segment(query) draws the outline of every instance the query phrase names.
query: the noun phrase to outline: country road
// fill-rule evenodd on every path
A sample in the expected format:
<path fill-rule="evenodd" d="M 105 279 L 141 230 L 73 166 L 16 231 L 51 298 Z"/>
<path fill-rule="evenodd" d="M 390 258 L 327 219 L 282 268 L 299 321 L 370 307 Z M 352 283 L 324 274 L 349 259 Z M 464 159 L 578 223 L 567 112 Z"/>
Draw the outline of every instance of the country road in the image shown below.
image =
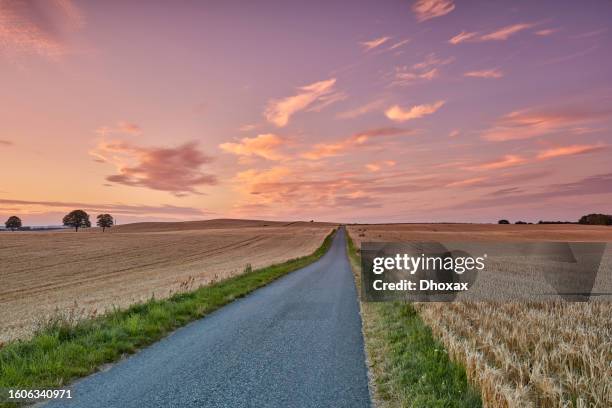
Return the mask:
<path fill-rule="evenodd" d="M 92 375 L 74 384 L 72 400 L 49 402 L 46 407 L 331 407 L 370 407 L 370 400 L 357 295 L 345 248 L 345 230 L 340 228 L 329 251 L 318 261 L 270 284 L 175 332 L 166 338 L 104 371 Z"/>

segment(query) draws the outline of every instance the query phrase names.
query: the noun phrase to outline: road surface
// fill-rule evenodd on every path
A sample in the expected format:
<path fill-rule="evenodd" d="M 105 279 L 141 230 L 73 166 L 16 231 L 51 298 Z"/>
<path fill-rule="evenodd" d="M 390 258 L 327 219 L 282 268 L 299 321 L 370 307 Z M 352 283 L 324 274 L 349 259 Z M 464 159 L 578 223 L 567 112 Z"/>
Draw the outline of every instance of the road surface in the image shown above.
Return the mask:
<path fill-rule="evenodd" d="M 345 233 L 342 228 L 336 235 L 329 251 L 319 261 L 292 273 L 222 308 L 206 317 L 188 325 L 155 344 L 103 371 L 81 380 L 72 386 L 73 399 L 47 403 L 46 407 L 271 407 L 370 407 L 362 333 L 356 290 L 345 252 Z"/>

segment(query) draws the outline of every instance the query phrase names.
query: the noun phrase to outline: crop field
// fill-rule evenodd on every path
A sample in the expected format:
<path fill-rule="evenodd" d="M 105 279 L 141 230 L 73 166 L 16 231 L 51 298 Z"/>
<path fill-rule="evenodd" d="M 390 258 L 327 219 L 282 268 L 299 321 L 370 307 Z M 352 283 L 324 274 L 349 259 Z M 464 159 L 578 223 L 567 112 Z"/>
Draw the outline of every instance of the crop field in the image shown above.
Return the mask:
<path fill-rule="evenodd" d="M 435 336 L 441 340 L 452 359 L 464 365 L 470 381 L 481 389 L 483 405 L 493 407 L 612 407 L 612 303 L 602 301 L 593 301 L 586 303 L 537 302 L 481 302 L 423 303 L 415 305 L 421 317 L 431 328 Z M 612 242 L 612 228 L 595 226 L 565 225 L 532 225 L 390 224 L 386 225 L 352 225 L 348 230 L 356 245 L 365 241 L 459 241 L 463 240 L 494 241 L 547 240 L 552 241 L 599 241 Z M 601 267 L 609 271 L 612 267 L 612 250 L 609 245 Z"/>
<path fill-rule="evenodd" d="M 209 221 L 178 223 L 146 223 L 117 226 L 103 233 L 98 229 L 81 230 L 77 233 L 69 231 L 41 232 L 0 232 L 0 342 L 28 337 L 36 327 L 59 314 L 75 319 L 96 315 L 115 307 L 122 307 L 154 297 L 161 298 L 241 273 L 250 265 L 254 269 L 312 253 L 335 225 L 320 223 L 292 223 L 234 220 L 213 220 Z"/>

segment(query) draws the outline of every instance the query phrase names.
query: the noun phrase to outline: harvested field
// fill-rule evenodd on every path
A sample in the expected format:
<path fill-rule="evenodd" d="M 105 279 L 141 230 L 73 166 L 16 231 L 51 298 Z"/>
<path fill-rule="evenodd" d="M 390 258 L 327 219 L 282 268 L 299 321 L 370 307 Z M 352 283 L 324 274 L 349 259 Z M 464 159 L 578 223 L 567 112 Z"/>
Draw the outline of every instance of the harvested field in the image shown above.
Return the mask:
<path fill-rule="evenodd" d="M 3 232 L 0 237 L 0 342 L 27 337 L 39 323 L 58 313 L 68 313 L 81 317 L 103 312 L 112 307 L 122 307 L 153 297 L 162 298 L 174 293 L 241 273 L 249 263 L 254 269 L 312 253 L 335 225 L 320 223 L 290 223 L 238 220 L 212 220 L 203 222 L 183 223 L 147 223 L 119 226 L 103 233 L 98 229 L 83 230 L 76 233 L 68 231 L 44 232 Z"/>
<path fill-rule="evenodd" d="M 451 357 L 465 366 L 469 379 L 481 389 L 483 405 L 491 407 L 612 407 L 612 303 L 601 301 L 585 303 L 535 302 L 528 303 L 510 302 L 501 303 L 485 302 L 423 303 L 416 305 L 422 318 L 444 344 Z M 366 241 L 425 241 L 429 240 L 450 241 L 518 241 L 523 240 L 576 241 L 601 241 L 612 242 L 612 227 L 569 225 L 534 225 L 390 224 L 386 225 L 355 225 L 347 227 L 356 244 Z M 601 267 L 607 270 L 612 269 L 612 249 L 609 245 Z"/>

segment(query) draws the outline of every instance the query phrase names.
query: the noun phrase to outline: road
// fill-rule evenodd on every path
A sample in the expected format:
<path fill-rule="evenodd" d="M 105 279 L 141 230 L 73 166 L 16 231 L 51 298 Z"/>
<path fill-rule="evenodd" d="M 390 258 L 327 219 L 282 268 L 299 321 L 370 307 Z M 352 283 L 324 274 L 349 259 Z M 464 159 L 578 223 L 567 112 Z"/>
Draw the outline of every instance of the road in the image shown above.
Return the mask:
<path fill-rule="evenodd" d="M 59 400 L 48 403 L 46 407 L 278 407 L 371 407 L 357 295 L 345 248 L 345 233 L 342 228 L 336 235 L 329 251 L 317 262 L 292 273 L 209 315 L 178 330 L 164 339 L 103 371 L 79 381 L 71 387 L 74 398 L 68 402 Z"/>

